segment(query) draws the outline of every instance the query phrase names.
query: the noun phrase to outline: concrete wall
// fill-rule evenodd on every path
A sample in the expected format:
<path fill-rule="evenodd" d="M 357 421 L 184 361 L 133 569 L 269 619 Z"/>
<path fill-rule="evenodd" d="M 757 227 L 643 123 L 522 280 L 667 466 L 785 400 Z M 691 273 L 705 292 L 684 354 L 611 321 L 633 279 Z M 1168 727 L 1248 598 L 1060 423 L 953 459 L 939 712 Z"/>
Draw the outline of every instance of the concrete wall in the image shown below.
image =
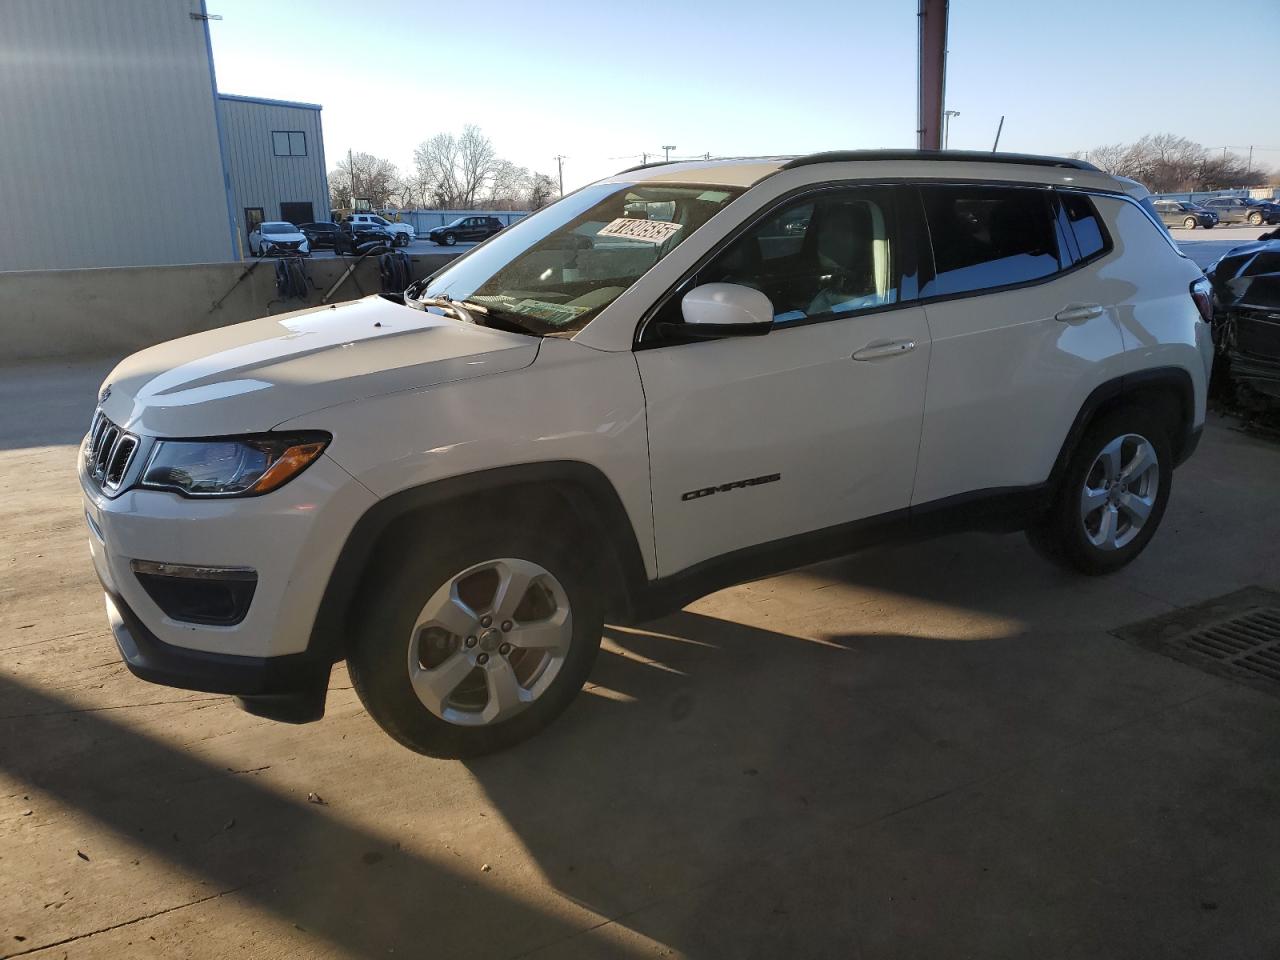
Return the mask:
<path fill-rule="evenodd" d="M 234 323 L 320 304 L 326 292 L 346 270 L 349 262 L 337 258 L 303 261 L 314 286 L 306 300 L 278 300 L 275 285 L 275 261 L 268 259 L 242 263 L 218 263 L 172 266 L 14 272 L 0 274 L 0 367 L 35 360 L 101 356 L 118 357 L 170 339 Z M 376 256 L 365 259 L 329 302 L 355 299 L 381 290 Z M 414 280 L 440 268 L 457 254 L 445 253 L 411 256 Z"/>
<path fill-rule="evenodd" d="M 236 255 L 222 168 L 206 22 L 190 15 L 203 12 L 202 0 L 4 0 L 0 5 L 0 194 L 3 198 L 5 229 L 0 230 L 0 271 L 146 264 L 224 261 Z"/>
<path fill-rule="evenodd" d="M 247 254 L 247 230 L 245 208 L 258 207 L 263 209 L 265 220 L 295 220 L 283 214 L 280 204 L 290 202 L 311 202 L 313 210 L 310 221 L 329 220 L 329 191 L 325 161 L 320 107 L 222 94 L 219 98 L 219 112 L 234 215 L 242 252 Z M 273 148 L 272 131 L 299 131 L 304 133 L 306 156 L 276 156 Z"/>

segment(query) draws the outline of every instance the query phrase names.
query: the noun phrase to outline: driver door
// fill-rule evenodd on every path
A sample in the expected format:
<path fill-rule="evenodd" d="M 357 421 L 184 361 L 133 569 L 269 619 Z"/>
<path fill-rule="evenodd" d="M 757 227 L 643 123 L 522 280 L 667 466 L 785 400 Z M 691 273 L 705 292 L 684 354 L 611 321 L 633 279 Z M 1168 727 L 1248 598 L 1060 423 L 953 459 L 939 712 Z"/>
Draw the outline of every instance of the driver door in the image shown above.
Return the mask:
<path fill-rule="evenodd" d="M 887 186 L 827 190 L 783 205 L 730 244 L 674 292 L 643 331 L 636 356 L 646 398 L 658 575 L 668 576 L 708 559 L 869 518 L 903 517 L 911 499 L 921 428 L 930 342 L 923 309 L 903 302 L 903 276 L 914 276 L 913 226 L 899 223 L 896 190 Z M 775 322 L 768 335 L 695 341 L 679 336 L 680 299 L 687 290 L 707 282 L 737 282 L 763 291 L 773 303 Z"/>

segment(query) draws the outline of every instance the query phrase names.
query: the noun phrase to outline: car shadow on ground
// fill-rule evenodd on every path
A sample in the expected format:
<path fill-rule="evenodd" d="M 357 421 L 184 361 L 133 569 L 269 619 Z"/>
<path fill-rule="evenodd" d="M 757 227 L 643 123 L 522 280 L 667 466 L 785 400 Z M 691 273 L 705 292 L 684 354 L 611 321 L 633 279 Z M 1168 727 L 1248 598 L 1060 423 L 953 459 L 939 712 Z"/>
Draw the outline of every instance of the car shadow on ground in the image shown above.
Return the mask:
<path fill-rule="evenodd" d="M 1078 627 L 1078 614 L 1039 606 L 1033 595 L 1059 575 L 1029 564 L 1025 549 L 1002 538 L 968 536 L 880 551 L 790 575 L 787 591 L 812 613 L 835 590 L 867 591 L 866 601 L 829 614 L 808 637 L 687 610 L 638 627 L 612 628 L 586 693 L 547 732 L 514 750 L 468 762 L 469 770 L 556 892 L 626 930 L 689 956 L 729 958 L 857 954 L 865 936 L 920 936 L 940 904 L 886 903 L 884 890 L 908 882 L 894 873 L 906 859 L 915 873 L 933 863 L 931 847 L 884 831 L 899 818 L 1071 746 L 1196 692 L 1195 673 L 1171 663 L 1149 676 L 1127 675 L 1125 660 L 1093 665 L 1094 650 L 1063 638 Z M 11 720 L 0 724 L 3 768 L 126 839 L 340 948 L 347 955 L 373 958 L 429 948 L 432 956 L 600 956 L 577 922 L 535 906 L 478 876 L 403 850 L 337 814 L 224 771 L 96 712 L 77 711 L 53 693 L 0 678 L 0 703 L 25 719 L 22 747 Z M 977 941 L 1001 949 L 1056 930 L 1053 909 L 1026 899 L 1043 871 L 1063 871 L 1061 843 L 1043 846 L 1011 820 L 984 837 L 980 865 L 969 850 L 942 855 L 936 865 L 950 873 L 995 870 L 1003 881 L 983 891 L 983 915 L 1020 918 L 972 931 Z M 907 585 L 950 623 L 956 612 L 995 616 L 947 634 L 926 618 L 917 636 L 875 628 L 877 603 Z M 432 788 L 432 766 L 405 753 L 408 787 Z M 1078 802 L 1065 782 L 1048 791 L 1064 811 Z M 755 585 L 762 616 L 777 600 L 768 581 Z M 215 829 L 227 810 L 238 811 L 240 830 Z M 981 588 L 975 565 L 994 583 Z M 1117 903 L 1113 921 L 1132 906 Z"/>

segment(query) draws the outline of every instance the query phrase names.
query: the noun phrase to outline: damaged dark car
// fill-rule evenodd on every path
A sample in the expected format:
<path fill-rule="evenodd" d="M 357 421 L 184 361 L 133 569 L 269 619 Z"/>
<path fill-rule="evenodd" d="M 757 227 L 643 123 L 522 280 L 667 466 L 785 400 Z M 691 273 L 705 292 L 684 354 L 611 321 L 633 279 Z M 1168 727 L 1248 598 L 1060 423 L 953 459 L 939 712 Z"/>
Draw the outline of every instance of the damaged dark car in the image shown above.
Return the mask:
<path fill-rule="evenodd" d="M 1213 287 L 1214 309 L 1214 335 L 1220 361 L 1215 376 L 1222 374 L 1240 404 L 1255 409 L 1280 410 L 1280 239 L 1252 243 L 1233 249 L 1205 272 Z"/>

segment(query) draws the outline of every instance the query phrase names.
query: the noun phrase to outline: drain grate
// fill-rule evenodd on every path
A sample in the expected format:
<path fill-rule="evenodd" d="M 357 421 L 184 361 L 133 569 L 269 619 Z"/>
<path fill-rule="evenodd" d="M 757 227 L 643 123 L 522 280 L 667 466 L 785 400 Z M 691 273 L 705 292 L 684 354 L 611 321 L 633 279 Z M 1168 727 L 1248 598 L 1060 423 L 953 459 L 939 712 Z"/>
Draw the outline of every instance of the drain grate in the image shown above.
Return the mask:
<path fill-rule="evenodd" d="M 1251 586 L 1238 592 L 1115 631 L 1117 636 L 1217 675 L 1236 680 L 1280 696 L 1280 593 Z"/>
<path fill-rule="evenodd" d="M 1218 625 L 1200 630 L 1187 636 L 1184 642 L 1188 648 L 1215 659 L 1258 674 L 1267 679 L 1280 682 L 1280 607 L 1267 607 L 1226 621 Z"/>

